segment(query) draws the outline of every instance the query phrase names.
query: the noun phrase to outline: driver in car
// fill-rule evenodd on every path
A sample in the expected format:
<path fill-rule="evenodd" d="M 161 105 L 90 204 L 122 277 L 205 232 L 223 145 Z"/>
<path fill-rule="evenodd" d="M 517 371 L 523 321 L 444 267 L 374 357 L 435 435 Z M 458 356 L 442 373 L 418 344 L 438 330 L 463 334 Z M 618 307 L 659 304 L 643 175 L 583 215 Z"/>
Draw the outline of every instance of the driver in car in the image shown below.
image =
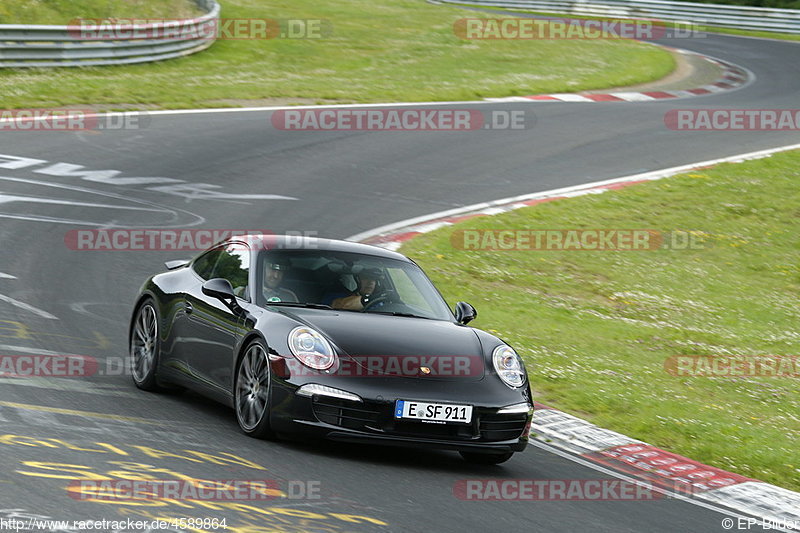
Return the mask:
<path fill-rule="evenodd" d="M 368 268 L 354 276 L 358 284 L 357 289 L 350 294 L 345 296 L 333 299 L 331 305 L 335 309 L 354 310 L 356 311 L 363 310 L 365 306 L 369 304 L 370 299 L 372 299 L 380 293 L 380 280 L 382 277 L 382 272 L 376 268 Z"/>
<path fill-rule="evenodd" d="M 299 300 L 294 292 L 281 286 L 284 278 L 285 273 L 289 267 L 288 261 L 281 259 L 276 259 L 278 260 L 265 262 L 264 270 L 264 284 L 262 292 L 263 296 L 267 303 L 272 302 L 298 302 Z"/>

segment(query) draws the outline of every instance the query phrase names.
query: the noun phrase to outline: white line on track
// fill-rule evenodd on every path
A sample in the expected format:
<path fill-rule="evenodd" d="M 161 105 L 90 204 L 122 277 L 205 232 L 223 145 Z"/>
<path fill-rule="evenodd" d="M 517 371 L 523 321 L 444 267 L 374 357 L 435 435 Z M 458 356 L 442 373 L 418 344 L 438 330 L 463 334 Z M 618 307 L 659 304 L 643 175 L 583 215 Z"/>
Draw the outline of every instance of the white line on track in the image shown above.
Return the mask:
<path fill-rule="evenodd" d="M 14 306 L 46 319 L 58 320 L 59 318 L 43 310 L 31 305 L 14 299 L 6 295 L 0 294 L 0 300 L 10 304 Z"/>
<path fill-rule="evenodd" d="M 17 279 L 15 276 L 1 272 L 0 273 L 0 279 Z"/>
<path fill-rule="evenodd" d="M 97 395 L 127 397 L 141 399 L 141 395 L 120 390 L 118 386 L 111 383 L 107 385 L 102 385 L 79 378 L 53 377 L 37 377 L 25 376 L 13 378 L 0 377 L 0 385 L 13 385 L 40 388 L 51 390 L 71 391 Z M 0 350 L 7 353 L 21 353 L 46 356 L 53 356 L 68 357 L 74 354 L 24 346 L 0 344 Z"/>
<path fill-rule="evenodd" d="M 130 392 L 127 392 L 117 385 L 99 386 L 91 382 L 77 378 L 57 377 L 30 377 L 26 376 L 17 378 L 0 378 L 0 385 L 21 386 L 45 389 L 52 391 L 77 392 L 84 394 L 142 399 L 142 395 Z"/>
<path fill-rule="evenodd" d="M 94 203 L 52 198 L 37 197 L 18 195 L 11 195 L 0 193 L 0 204 L 11 203 L 38 203 L 45 204 L 64 205 L 80 207 L 93 207 L 111 209 L 146 211 L 163 212 L 164 209 L 145 208 L 112 204 Z"/>
<path fill-rule="evenodd" d="M 0 176 L 0 181 L 7 181 L 15 183 L 22 183 L 72 191 L 88 195 L 95 195 L 129 202 L 151 207 L 154 212 L 160 211 L 177 218 L 178 214 L 184 214 L 195 220 L 177 224 L 173 223 L 161 224 L 161 228 L 196 226 L 205 222 L 205 218 L 183 209 L 174 208 L 143 200 L 130 198 L 123 195 L 72 185 L 60 184 L 38 180 Z M 114 227 L 121 228 L 134 226 L 105 222 L 99 223 L 88 221 L 66 219 L 33 214 L 19 214 L 1 213 L 0 218 L 6 218 L 22 220 L 39 221 L 77 225 L 98 226 L 108 228 Z"/>
<path fill-rule="evenodd" d="M 459 105 L 486 105 L 497 104 L 497 101 L 449 101 L 386 103 L 325 104 L 311 105 L 294 105 L 247 107 L 221 108 L 195 109 L 153 110 L 134 110 L 126 112 L 99 112 L 93 114 L 96 116 L 111 117 L 123 116 L 127 113 L 140 112 L 149 116 L 162 115 L 181 115 L 227 113 L 269 112 L 269 111 L 342 108 L 384 108 L 446 106 Z M 51 117 L 32 117 L 29 122 L 36 122 L 49 119 Z M 14 121 L 14 119 L 0 119 L 0 124 Z M 526 102 L 539 103 L 526 99 Z"/>
<path fill-rule="evenodd" d="M 55 352 L 50 350 L 21 346 L 4 344 L 0 344 L 0 349 L 9 352 L 17 352 L 33 354 L 37 355 L 54 356 L 63 356 L 78 355 L 76 354 L 71 354 L 63 352 Z"/>

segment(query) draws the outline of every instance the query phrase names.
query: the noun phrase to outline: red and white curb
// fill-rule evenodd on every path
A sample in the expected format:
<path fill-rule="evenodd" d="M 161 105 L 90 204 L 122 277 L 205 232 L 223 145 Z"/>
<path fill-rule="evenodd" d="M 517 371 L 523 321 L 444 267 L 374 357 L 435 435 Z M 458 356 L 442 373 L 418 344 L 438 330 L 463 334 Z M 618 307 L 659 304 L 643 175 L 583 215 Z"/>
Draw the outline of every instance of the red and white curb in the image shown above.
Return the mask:
<path fill-rule="evenodd" d="M 658 448 L 616 432 L 601 428 L 582 419 L 537 403 L 531 434 L 534 438 L 578 455 L 591 462 L 646 482 L 655 487 L 734 509 L 769 521 L 775 525 L 776 530 L 800 529 L 800 493 L 723 470 Z"/>
<path fill-rule="evenodd" d="M 740 88 L 753 79 L 753 75 L 743 68 L 733 64 L 683 49 L 671 49 L 679 53 L 701 57 L 710 62 L 723 68 L 723 75 L 713 83 L 690 89 L 682 90 L 646 91 L 632 91 L 614 92 L 601 94 L 595 93 L 567 93 L 543 94 L 528 96 L 497 98 L 487 98 L 486 101 L 497 102 L 519 102 L 542 101 L 575 102 L 639 102 L 700 96 L 728 91 Z"/>
<path fill-rule="evenodd" d="M 585 420 L 537 403 L 531 434 L 534 438 L 585 460 L 594 467 L 629 476 L 680 496 L 691 495 L 689 500 L 724 506 L 760 518 L 773 529 L 783 531 L 800 530 L 800 493 L 719 469 L 661 449 L 619 433 L 601 428 Z M 475 217 L 493 215 L 544 202 L 589 194 L 596 194 L 723 163 L 733 163 L 768 157 L 779 152 L 800 149 L 800 144 L 786 146 L 592 183 L 487 202 L 418 217 L 377 228 L 351 236 L 347 240 L 375 245 L 394 250 L 410 238 Z"/>

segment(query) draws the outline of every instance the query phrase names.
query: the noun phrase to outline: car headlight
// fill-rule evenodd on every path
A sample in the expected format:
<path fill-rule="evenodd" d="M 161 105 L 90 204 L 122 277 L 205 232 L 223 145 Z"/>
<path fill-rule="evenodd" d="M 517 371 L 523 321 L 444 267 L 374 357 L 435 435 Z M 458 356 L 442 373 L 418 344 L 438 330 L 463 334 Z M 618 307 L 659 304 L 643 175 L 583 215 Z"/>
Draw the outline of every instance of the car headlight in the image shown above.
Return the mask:
<path fill-rule="evenodd" d="M 496 371 L 501 380 L 507 385 L 512 388 L 520 388 L 525 382 L 525 372 L 523 363 L 519 356 L 510 346 L 504 345 L 500 345 L 494 349 L 492 356 L 493 364 Z"/>
<path fill-rule="evenodd" d="M 336 355 L 330 343 L 318 332 L 308 327 L 300 326 L 292 330 L 288 337 L 288 344 L 292 353 L 300 362 L 309 367 L 316 370 L 326 370 L 332 367 L 336 359 Z"/>

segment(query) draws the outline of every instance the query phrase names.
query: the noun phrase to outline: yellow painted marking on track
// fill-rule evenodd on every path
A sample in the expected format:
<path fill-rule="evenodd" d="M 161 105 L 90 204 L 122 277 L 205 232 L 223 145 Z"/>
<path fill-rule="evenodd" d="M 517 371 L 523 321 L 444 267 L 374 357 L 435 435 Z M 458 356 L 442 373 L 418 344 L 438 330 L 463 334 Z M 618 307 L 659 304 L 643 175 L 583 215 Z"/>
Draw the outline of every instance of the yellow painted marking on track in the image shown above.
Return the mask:
<path fill-rule="evenodd" d="M 112 344 L 109 338 L 97 331 L 94 331 L 93 334 L 95 343 L 97 348 L 102 349 L 107 349 L 112 347 Z"/>
<path fill-rule="evenodd" d="M 110 420 L 134 422 L 157 425 L 170 425 L 171 423 L 167 421 L 157 421 L 136 417 L 132 417 L 87 411 L 59 408 L 18 403 L 12 402 L 0 401 L 0 406 L 37 411 L 85 417 L 97 418 Z"/>
<path fill-rule="evenodd" d="M 28 339 L 32 338 L 32 333 L 28 326 L 21 322 L 5 320 L 0 320 L 0 331 L 9 329 L 10 335 L 1 335 L 4 337 L 8 337 L 22 339 Z"/>

